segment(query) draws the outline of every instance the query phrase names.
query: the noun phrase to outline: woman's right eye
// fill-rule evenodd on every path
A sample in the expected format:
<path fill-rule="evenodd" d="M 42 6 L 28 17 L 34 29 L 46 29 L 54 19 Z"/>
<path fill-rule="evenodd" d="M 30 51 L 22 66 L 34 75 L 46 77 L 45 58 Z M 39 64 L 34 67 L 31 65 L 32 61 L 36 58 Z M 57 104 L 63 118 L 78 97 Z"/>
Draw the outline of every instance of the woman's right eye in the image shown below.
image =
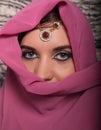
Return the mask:
<path fill-rule="evenodd" d="M 22 57 L 26 59 L 33 59 L 38 58 L 38 56 L 35 52 L 31 51 L 22 51 Z"/>

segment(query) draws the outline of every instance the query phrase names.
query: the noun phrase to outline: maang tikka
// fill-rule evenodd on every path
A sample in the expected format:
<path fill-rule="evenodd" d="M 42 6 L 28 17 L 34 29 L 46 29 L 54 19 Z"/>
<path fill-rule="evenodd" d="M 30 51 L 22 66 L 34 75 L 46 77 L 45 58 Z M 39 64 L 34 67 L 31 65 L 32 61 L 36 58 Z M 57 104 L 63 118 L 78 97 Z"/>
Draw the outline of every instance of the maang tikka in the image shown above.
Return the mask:
<path fill-rule="evenodd" d="M 40 34 L 39 35 L 40 39 L 44 42 L 48 42 L 52 37 L 52 31 L 55 29 L 59 29 L 60 25 L 61 25 L 61 21 L 56 21 L 52 23 L 47 24 L 49 23 L 37 24 L 39 25 L 35 28 L 40 30 Z"/>

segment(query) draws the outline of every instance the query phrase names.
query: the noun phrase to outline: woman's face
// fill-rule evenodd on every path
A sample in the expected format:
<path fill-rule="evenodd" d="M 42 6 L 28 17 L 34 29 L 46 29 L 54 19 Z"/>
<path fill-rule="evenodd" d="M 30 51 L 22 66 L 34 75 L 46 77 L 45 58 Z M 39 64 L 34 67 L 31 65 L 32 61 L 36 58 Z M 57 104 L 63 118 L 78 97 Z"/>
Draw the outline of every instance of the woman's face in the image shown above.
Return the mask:
<path fill-rule="evenodd" d="M 52 38 L 47 42 L 43 42 L 40 38 L 39 36 L 40 30 L 37 29 L 27 33 L 23 38 L 21 42 L 22 58 L 23 61 L 25 65 L 29 71 L 35 74 L 44 80 L 44 81 L 49 82 L 54 82 L 59 81 L 70 75 L 75 72 L 74 63 L 72 57 L 72 51 L 70 45 L 69 40 L 67 37 L 66 31 L 65 30 L 63 26 L 60 26 L 59 29 L 55 29 L 52 33 Z"/>

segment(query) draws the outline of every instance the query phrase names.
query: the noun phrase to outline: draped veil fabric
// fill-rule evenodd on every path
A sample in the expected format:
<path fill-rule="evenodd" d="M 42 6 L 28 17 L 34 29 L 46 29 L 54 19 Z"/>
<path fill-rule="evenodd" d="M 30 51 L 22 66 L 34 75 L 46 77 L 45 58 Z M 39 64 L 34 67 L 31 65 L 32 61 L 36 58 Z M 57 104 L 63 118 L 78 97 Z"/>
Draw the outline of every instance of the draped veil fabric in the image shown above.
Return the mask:
<path fill-rule="evenodd" d="M 87 20 L 78 7 L 68 0 L 34 0 L 18 13 L 5 24 L 0 31 L 0 58 L 8 67 L 5 82 L 3 86 L 0 90 L 0 130 L 100 130 L 100 116 L 101 118 L 100 108 L 101 100 L 100 102 L 101 94 L 101 83 L 100 79 L 101 77 L 100 73 L 101 71 L 100 69 L 101 63 L 97 62 L 96 57 L 96 52 L 92 32 L 89 24 Z M 24 65 L 21 58 L 21 50 L 17 39 L 19 33 L 33 29 L 45 15 L 53 9 L 57 4 L 58 6 L 61 18 L 68 32 L 69 37 L 72 48 L 74 60 L 76 71 L 75 73 L 67 77 L 61 81 L 54 83 L 47 83 L 35 75 L 29 72 Z"/>

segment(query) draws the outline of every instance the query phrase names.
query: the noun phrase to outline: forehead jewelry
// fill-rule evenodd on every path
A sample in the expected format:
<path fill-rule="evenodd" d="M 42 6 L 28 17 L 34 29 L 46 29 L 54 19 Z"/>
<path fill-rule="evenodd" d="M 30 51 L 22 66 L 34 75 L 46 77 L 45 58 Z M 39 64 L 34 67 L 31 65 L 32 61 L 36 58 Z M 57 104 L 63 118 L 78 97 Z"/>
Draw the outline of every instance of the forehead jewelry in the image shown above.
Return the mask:
<path fill-rule="evenodd" d="M 45 23 L 41 25 L 40 24 L 37 26 L 38 27 L 36 28 L 40 30 L 40 34 L 39 35 L 40 39 L 44 42 L 48 42 L 52 37 L 52 31 L 55 29 L 59 29 L 61 22 L 59 21 L 55 21 L 57 22 L 52 22 L 54 23 L 50 24 Z"/>

